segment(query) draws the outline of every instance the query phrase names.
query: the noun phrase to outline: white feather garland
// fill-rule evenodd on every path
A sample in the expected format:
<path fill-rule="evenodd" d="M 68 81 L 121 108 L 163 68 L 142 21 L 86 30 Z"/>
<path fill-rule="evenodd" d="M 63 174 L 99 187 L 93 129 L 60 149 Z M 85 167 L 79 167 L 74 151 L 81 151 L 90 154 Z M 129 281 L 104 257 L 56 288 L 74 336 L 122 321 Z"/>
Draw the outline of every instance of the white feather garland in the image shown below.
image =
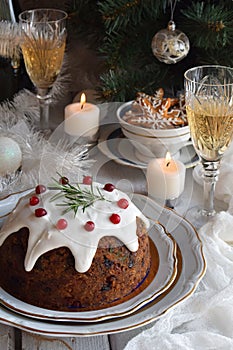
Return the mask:
<path fill-rule="evenodd" d="M 61 137 L 59 142 L 54 143 L 54 138 L 52 137 L 48 140 L 42 137 L 40 133 L 35 130 L 34 126 L 39 117 L 37 102 L 35 95 L 25 89 L 17 94 L 12 102 L 5 102 L 0 105 L 0 136 L 6 136 L 15 140 L 20 146 L 23 156 L 21 169 L 14 174 L 10 174 L 4 177 L 0 177 L 0 186 L 1 198 L 10 193 L 33 187 L 40 182 L 46 183 L 51 182 L 51 178 L 56 176 L 56 172 L 68 177 L 72 181 L 81 181 L 81 177 L 88 172 L 88 170 L 94 161 L 88 158 L 88 149 L 86 145 L 74 145 L 73 147 Z"/>

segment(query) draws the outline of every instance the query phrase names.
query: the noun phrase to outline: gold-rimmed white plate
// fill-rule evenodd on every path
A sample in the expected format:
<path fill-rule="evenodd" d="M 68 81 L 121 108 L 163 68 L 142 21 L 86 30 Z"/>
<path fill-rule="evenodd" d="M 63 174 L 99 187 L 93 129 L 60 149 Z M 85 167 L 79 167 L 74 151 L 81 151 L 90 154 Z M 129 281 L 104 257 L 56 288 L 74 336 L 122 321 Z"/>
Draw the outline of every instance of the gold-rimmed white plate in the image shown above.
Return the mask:
<path fill-rule="evenodd" d="M 167 208 L 162 208 L 153 201 L 142 195 L 134 195 L 134 201 L 147 215 L 151 219 L 158 219 L 161 223 L 176 241 L 179 253 L 178 264 L 178 274 L 175 280 L 168 290 L 152 301 L 128 316 L 110 319 L 105 321 L 92 323 L 78 322 L 66 323 L 68 322 L 44 321 L 31 317 L 24 316 L 2 306 L 0 306 L 0 322 L 12 326 L 17 327 L 23 330 L 39 334 L 54 336 L 85 336 L 107 334 L 121 332 L 132 329 L 151 323 L 168 312 L 182 301 L 182 302 L 193 294 L 198 284 L 205 273 L 206 265 L 202 249 L 202 244 L 197 233 L 192 225 L 175 212 Z"/>
<path fill-rule="evenodd" d="M 177 272 L 176 245 L 175 241 L 169 236 L 161 225 L 151 222 L 151 226 L 149 233 L 151 243 L 152 261 L 152 268 L 156 267 L 156 275 L 151 270 L 151 282 L 143 288 L 143 283 L 140 287 L 140 293 L 136 294 L 136 290 L 132 293 L 133 297 L 127 296 L 124 302 L 118 304 L 104 309 L 89 311 L 66 312 L 50 310 L 37 307 L 26 303 L 12 296 L 1 288 L 0 289 L 0 303 L 11 310 L 18 313 L 35 318 L 47 320 L 74 322 L 98 322 L 128 315 L 134 312 L 142 307 L 152 301 L 168 289 L 175 279 Z M 154 258 L 157 262 L 154 265 Z"/>

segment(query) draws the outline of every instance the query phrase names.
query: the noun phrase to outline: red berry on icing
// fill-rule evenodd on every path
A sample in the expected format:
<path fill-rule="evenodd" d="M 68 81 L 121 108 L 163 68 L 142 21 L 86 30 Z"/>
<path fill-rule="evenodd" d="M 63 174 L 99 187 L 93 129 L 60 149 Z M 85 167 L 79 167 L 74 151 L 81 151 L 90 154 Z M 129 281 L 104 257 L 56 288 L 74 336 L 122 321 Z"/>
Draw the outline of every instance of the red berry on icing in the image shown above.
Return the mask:
<path fill-rule="evenodd" d="M 59 179 L 59 183 L 63 185 L 65 185 L 69 183 L 69 179 L 66 177 L 62 177 Z"/>
<path fill-rule="evenodd" d="M 35 216 L 37 217 L 41 217 L 47 215 L 47 211 L 43 208 L 37 208 L 35 211 Z"/>
<path fill-rule="evenodd" d="M 84 176 L 83 179 L 83 184 L 89 185 L 92 184 L 92 177 L 90 176 Z"/>
<path fill-rule="evenodd" d="M 114 213 L 110 216 L 109 220 L 110 218 L 110 220 L 113 224 L 117 224 L 120 223 L 121 219 L 119 215 Z"/>
<path fill-rule="evenodd" d="M 38 204 L 39 202 L 39 198 L 36 196 L 32 196 L 31 198 L 30 196 L 29 204 L 32 206 L 34 206 Z"/>
<path fill-rule="evenodd" d="M 64 219 L 59 219 L 56 224 L 56 228 L 59 230 L 61 230 L 65 229 L 68 225 L 67 221 Z"/>
<path fill-rule="evenodd" d="M 110 183 L 106 183 L 108 184 L 105 184 L 104 189 L 105 190 L 109 192 L 112 192 L 115 188 L 116 187 L 112 184 Z"/>
<path fill-rule="evenodd" d="M 95 226 L 94 222 L 92 221 L 87 221 L 84 226 L 85 230 L 90 232 L 94 230 Z"/>
<path fill-rule="evenodd" d="M 38 194 L 42 193 L 46 191 L 46 187 L 43 185 L 37 185 L 35 189 L 36 194 Z"/>
<path fill-rule="evenodd" d="M 118 200 L 117 204 L 120 208 L 125 209 L 129 206 L 129 203 L 127 199 L 125 198 L 120 198 L 122 199 Z"/>

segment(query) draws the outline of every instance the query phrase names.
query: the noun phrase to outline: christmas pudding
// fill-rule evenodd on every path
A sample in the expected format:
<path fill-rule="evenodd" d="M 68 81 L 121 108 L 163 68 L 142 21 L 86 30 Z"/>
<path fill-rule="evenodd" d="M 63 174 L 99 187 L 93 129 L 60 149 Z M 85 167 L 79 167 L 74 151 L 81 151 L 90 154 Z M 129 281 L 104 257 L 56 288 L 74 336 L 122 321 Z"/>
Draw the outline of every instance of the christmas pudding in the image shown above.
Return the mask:
<path fill-rule="evenodd" d="M 38 185 L 35 190 L 21 199 L 4 224 L 0 233 L 0 263 L 1 267 L 0 286 L 11 295 L 27 303 L 43 308 L 60 311 L 83 311 L 104 308 L 114 305 L 114 303 L 124 301 L 125 297 L 135 292 L 147 277 L 149 272 L 151 263 L 149 241 L 147 230 L 149 226 L 148 220 L 130 200 L 128 196 L 110 184 L 103 185 L 92 182 L 91 177 L 85 176 L 82 184 L 71 185 L 66 177 L 62 177 L 51 186 Z"/>

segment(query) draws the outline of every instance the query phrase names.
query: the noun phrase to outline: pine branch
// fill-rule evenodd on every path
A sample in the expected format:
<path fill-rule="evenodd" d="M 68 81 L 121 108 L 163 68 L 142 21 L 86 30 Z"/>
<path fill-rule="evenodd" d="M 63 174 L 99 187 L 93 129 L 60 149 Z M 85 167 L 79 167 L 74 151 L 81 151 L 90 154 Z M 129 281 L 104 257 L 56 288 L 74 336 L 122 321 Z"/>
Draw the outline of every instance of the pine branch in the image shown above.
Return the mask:
<path fill-rule="evenodd" d="M 153 19 L 155 21 L 161 12 L 164 8 L 164 4 L 166 4 L 168 0 L 165 1 L 161 0 L 156 2 L 156 7 L 154 0 L 120 0 L 116 1 L 112 0 L 99 1 L 99 10 L 102 15 L 102 18 L 105 25 L 106 31 L 108 35 L 125 29 L 132 26 L 136 26 L 146 19 L 149 20 Z"/>
<path fill-rule="evenodd" d="M 102 84 L 98 89 L 100 94 L 105 101 L 128 101 L 134 99 L 138 91 L 145 92 L 153 94 L 160 85 L 168 71 L 168 65 L 161 77 L 161 64 L 156 61 L 153 64 L 145 66 L 140 70 L 129 69 L 125 70 L 111 70 L 100 77 Z"/>
<path fill-rule="evenodd" d="M 205 50 L 213 48 L 217 48 L 226 46 L 232 43 L 233 37 L 233 11 L 227 11 L 225 7 L 221 5 L 212 4 L 201 2 L 194 3 L 187 9 L 181 11 L 186 19 L 183 23 L 182 27 L 191 40 L 193 46 L 200 48 L 204 48 Z"/>
<path fill-rule="evenodd" d="M 102 200 L 106 200 L 104 196 L 101 193 L 97 186 L 97 193 L 94 192 L 93 184 L 88 187 L 90 188 L 82 188 L 77 184 L 76 186 L 72 185 L 68 182 L 67 184 L 61 184 L 56 179 L 52 179 L 56 182 L 51 188 L 60 191 L 51 198 L 51 202 L 60 199 L 66 199 L 62 202 L 55 205 L 62 206 L 66 207 L 64 213 L 74 210 L 75 216 L 80 206 L 84 212 L 86 208 L 92 205 L 97 201 Z"/>
<path fill-rule="evenodd" d="M 77 34 L 80 36 L 78 37 L 85 39 L 85 42 L 88 42 L 90 46 L 95 46 L 99 45 L 103 38 L 104 32 L 104 28 L 101 16 L 98 10 L 97 1 L 89 0 L 73 0 L 73 4 L 72 7 L 67 8 L 69 15 L 69 28 L 68 28 L 70 35 Z"/>
<path fill-rule="evenodd" d="M 122 30 L 117 33 L 113 33 L 110 35 L 106 36 L 103 44 L 99 50 L 102 55 L 107 58 L 106 63 L 108 68 L 113 70 L 117 68 L 118 69 L 123 69 L 127 67 L 137 69 L 147 65 L 156 60 L 152 53 L 151 46 L 151 42 L 154 35 L 160 28 L 164 26 L 161 22 L 157 21 L 155 27 L 154 21 L 146 21 L 142 22 L 139 26 L 127 28 L 127 30 Z"/>
<path fill-rule="evenodd" d="M 229 50 L 228 46 L 227 48 L 219 50 L 217 50 L 214 48 L 209 49 L 208 51 L 208 55 L 206 55 L 206 51 L 203 49 L 198 49 L 197 52 L 197 58 L 198 64 L 203 65 L 207 64 L 211 64 L 227 66 L 233 67 L 233 56 L 231 55 L 229 55 Z"/>

